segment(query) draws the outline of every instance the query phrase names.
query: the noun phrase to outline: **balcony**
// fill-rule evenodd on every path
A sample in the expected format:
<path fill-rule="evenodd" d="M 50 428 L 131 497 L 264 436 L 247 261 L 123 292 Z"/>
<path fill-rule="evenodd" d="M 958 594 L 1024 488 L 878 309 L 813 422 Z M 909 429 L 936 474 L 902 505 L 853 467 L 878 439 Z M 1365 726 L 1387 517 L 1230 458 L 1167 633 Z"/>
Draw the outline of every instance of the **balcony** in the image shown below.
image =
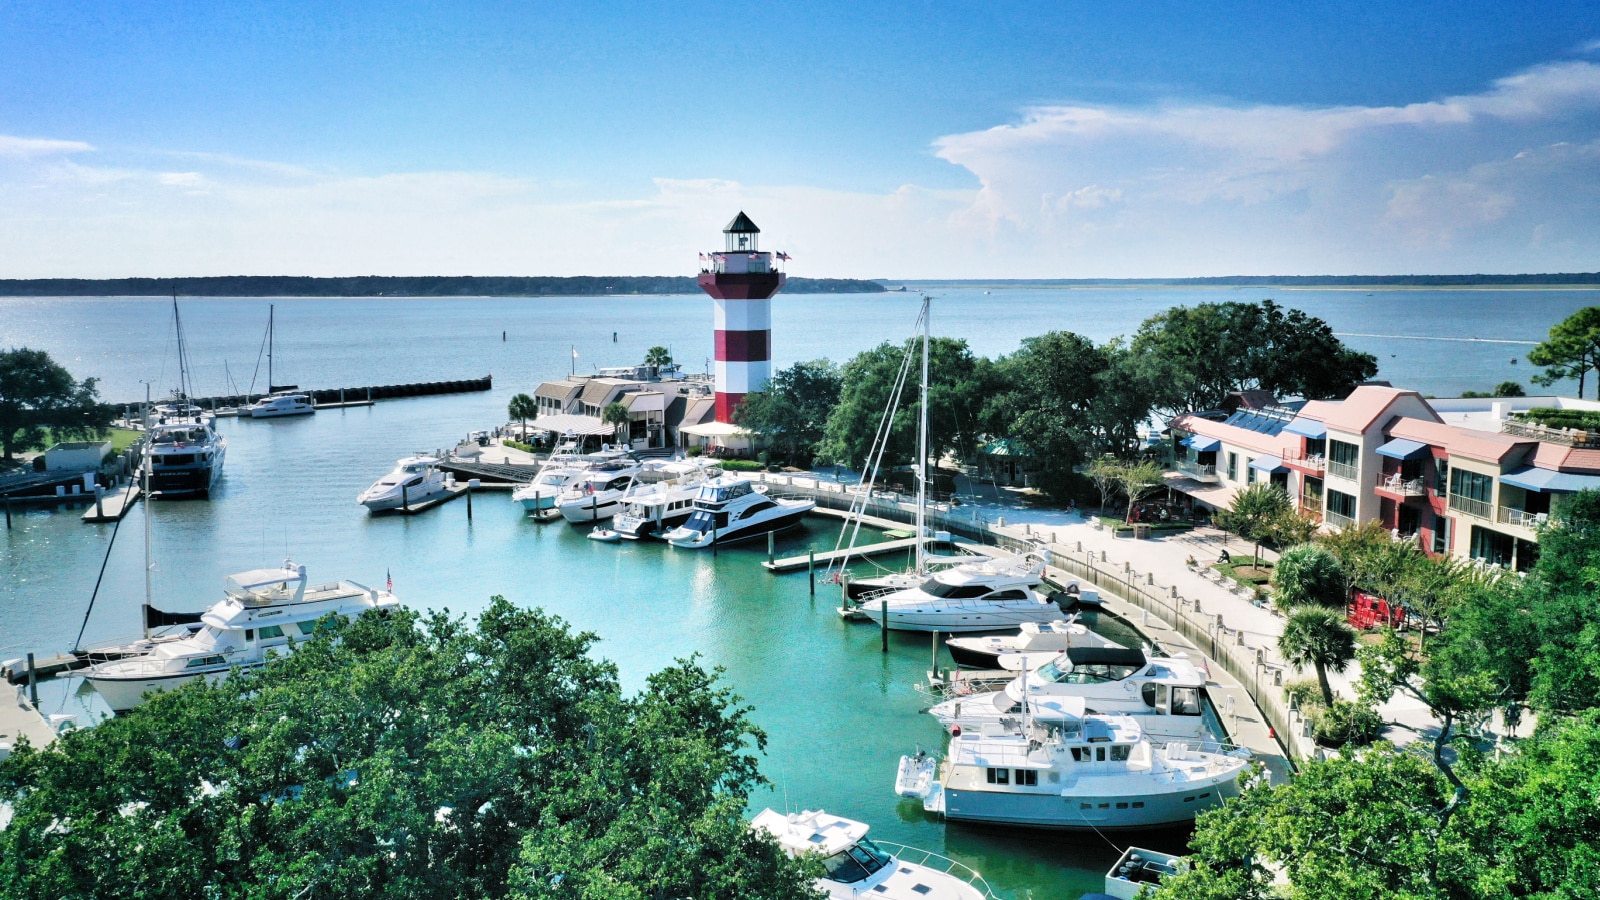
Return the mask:
<path fill-rule="evenodd" d="M 1522 510 L 1503 506 L 1498 508 L 1496 519 L 1499 523 L 1522 527 L 1532 530 L 1544 524 L 1548 520 L 1548 515 L 1543 513 L 1532 513 Z"/>
<path fill-rule="evenodd" d="M 1459 494 L 1451 493 L 1448 498 L 1448 505 L 1451 510 L 1463 513 L 1487 520 L 1493 518 L 1493 506 L 1489 502 L 1465 497 Z"/>
<path fill-rule="evenodd" d="M 1398 473 L 1379 473 L 1376 479 L 1376 488 L 1386 493 L 1403 497 L 1424 497 L 1427 493 L 1427 482 L 1421 478 L 1404 478 Z"/>
<path fill-rule="evenodd" d="M 1501 423 L 1501 432 L 1514 437 L 1529 438 L 1543 442 L 1559 444 L 1581 449 L 1593 449 L 1600 448 L 1600 433 L 1579 429 L 1554 428 L 1532 422 L 1513 419 L 1507 419 Z"/>
<path fill-rule="evenodd" d="M 1325 471 L 1327 467 L 1326 457 L 1320 454 L 1305 455 L 1296 451 L 1288 451 L 1282 457 L 1283 461 L 1289 465 L 1308 470 L 1319 472 Z"/>
<path fill-rule="evenodd" d="M 1355 523 L 1353 518 L 1330 510 L 1325 512 L 1324 517 L 1325 523 L 1336 528 Z"/>
<path fill-rule="evenodd" d="M 1357 480 L 1358 476 L 1357 466 L 1354 464 L 1329 460 L 1326 464 L 1326 473 L 1329 475 L 1346 479 L 1353 481 Z"/>
<path fill-rule="evenodd" d="M 1204 483 L 1220 484 L 1221 480 L 1216 471 L 1217 467 L 1181 459 L 1174 462 L 1173 468 L 1184 475 L 1197 481 Z"/>

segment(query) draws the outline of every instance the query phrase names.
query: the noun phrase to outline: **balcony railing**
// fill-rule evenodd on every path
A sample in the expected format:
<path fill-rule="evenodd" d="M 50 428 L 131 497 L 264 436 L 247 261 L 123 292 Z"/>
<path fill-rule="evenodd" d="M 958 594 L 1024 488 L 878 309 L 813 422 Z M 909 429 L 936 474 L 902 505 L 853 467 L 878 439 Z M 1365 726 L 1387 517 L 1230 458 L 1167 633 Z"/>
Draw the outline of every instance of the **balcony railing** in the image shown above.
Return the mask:
<path fill-rule="evenodd" d="M 1497 515 L 1497 522 L 1532 529 L 1544 524 L 1547 519 L 1547 514 L 1541 513 L 1531 513 L 1523 510 L 1503 506 L 1498 508 Z"/>
<path fill-rule="evenodd" d="M 1326 524 L 1336 527 L 1340 527 L 1354 523 L 1354 518 L 1329 510 L 1324 513 L 1324 520 Z"/>
<path fill-rule="evenodd" d="M 1208 483 L 1220 483 L 1221 479 L 1218 476 L 1214 465 L 1201 464 L 1193 461 L 1180 459 L 1174 462 L 1174 468 L 1178 471 L 1197 481 Z"/>
<path fill-rule="evenodd" d="M 1489 519 L 1493 517 L 1493 506 L 1489 502 L 1465 497 L 1459 494 L 1451 493 L 1448 498 L 1449 509 L 1484 519 Z"/>
<path fill-rule="evenodd" d="M 1284 454 L 1283 458 L 1284 462 L 1304 468 L 1323 472 L 1327 467 L 1326 457 L 1320 454 L 1305 455 L 1292 451 Z"/>
<path fill-rule="evenodd" d="M 1301 510 L 1311 514 L 1320 515 L 1323 510 L 1323 503 L 1320 497 L 1304 496 L 1299 499 L 1299 505 Z"/>
<path fill-rule="evenodd" d="M 1327 474 L 1347 479 L 1354 481 L 1358 479 L 1357 468 L 1355 464 L 1341 462 L 1329 460 L 1326 465 L 1326 470 Z"/>
<path fill-rule="evenodd" d="M 1591 449 L 1600 447 L 1600 432 L 1579 429 L 1553 428 L 1532 422 L 1509 419 L 1501 423 L 1502 433 L 1517 437 L 1531 438 L 1542 442 L 1560 444 L 1582 449 Z"/>
<path fill-rule="evenodd" d="M 1390 493 L 1408 497 L 1417 496 L 1425 496 L 1427 492 L 1427 482 L 1421 478 L 1404 478 L 1398 473 L 1385 474 L 1380 472 L 1375 480 L 1378 488 Z"/>

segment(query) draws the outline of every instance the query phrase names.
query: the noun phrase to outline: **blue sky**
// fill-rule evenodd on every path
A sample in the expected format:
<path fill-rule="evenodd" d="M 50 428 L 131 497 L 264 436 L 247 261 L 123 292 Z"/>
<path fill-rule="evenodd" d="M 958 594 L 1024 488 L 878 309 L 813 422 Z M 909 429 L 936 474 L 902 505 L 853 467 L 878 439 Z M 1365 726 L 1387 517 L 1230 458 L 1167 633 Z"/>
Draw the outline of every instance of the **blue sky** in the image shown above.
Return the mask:
<path fill-rule="evenodd" d="M 0 277 L 253 273 L 548 274 L 686 271 L 739 206 L 796 256 L 796 274 L 884 277 L 1123 277 L 1177 275 L 1596 270 L 1600 238 L 1600 4 L 1007 4 L 540 4 L 114 3 L 10 3 L 0 6 L 0 247 Z"/>

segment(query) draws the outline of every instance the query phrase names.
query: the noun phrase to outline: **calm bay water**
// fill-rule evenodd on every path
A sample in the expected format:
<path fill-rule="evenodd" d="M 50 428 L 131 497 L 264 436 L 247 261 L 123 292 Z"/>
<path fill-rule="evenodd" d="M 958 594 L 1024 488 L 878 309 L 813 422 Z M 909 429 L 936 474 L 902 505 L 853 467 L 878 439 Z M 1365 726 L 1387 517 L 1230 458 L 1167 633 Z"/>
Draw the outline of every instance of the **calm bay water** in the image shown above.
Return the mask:
<path fill-rule="evenodd" d="M 277 300 L 277 381 L 322 388 L 495 375 L 493 392 L 407 400 L 277 422 L 221 421 L 230 443 L 225 478 L 211 502 L 140 504 L 122 525 L 85 640 L 122 636 L 135 628 L 142 595 L 143 515 L 152 515 L 156 605 L 186 611 L 214 602 L 223 575 L 293 557 L 316 579 L 346 578 L 378 585 L 392 572 L 396 593 L 413 606 L 473 614 L 494 594 L 547 609 L 602 637 L 597 652 L 617 662 L 630 689 L 672 659 L 697 652 L 726 671 L 772 739 L 763 769 L 775 786 L 760 802 L 793 809 L 818 807 L 870 822 L 876 835 L 951 855 L 974 866 L 1010 897 L 1071 898 L 1096 887 L 1116 852 L 1097 835 L 1052 835 L 940 825 L 891 792 L 898 756 L 943 737 L 913 686 L 930 664 L 927 638 L 895 635 L 889 655 L 879 653 L 875 629 L 839 622 L 830 592 L 809 596 L 805 576 L 771 577 L 758 566 L 764 547 L 695 554 L 652 544 L 599 545 L 565 524 L 536 524 L 500 493 L 478 495 L 471 525 L 462 500 L 413 518 L 370 518 L 353 497 L 404 454 L 451 445 L 469 431 L 503 422 L 507 397 L 567 370 L 574 345 L 582 367 L 633 363 L 651 344 L 667 344 L 692 369 L 711 352 L 710 309 L 704 297 L 518 300 Z M 937 290 L 935 332 L 966 337 L 980 354 L 1009 353 L 1024 336 L 1058 327 L 1101 339 L 1130 332 L 1148 315 L 1178 303 L 1273 297 L 1328 319 L 1339 332 L 1537 341 L 1553 323 L 1592 301 L 1593 292 L 1431 292 L 1096 290 L 950 288 Z M 158 395 L 176 380 L 169 302 L 145 299 L 0 299 L 0 345 L 45 349 L 79 376 L 100 376 L 108 400 L 139 400 L 149 379 Z M 80 524 L 75 510 L 31 510 L 0 536 L 0 658 L 71 646 L 113 529 Z M 916 295 L 781 296 L 773 311 L 776 364 L 826 356 L 837 360 L 910 331 Z M 1522 345 L 1350 337 L 1349 343 L 1380 356 L 1383 378 L 1442 396 L 1529 375 Z M 226 392 L 229 372 L 242 391 L 255 367 L 269 300 L 185 300 L 183 311 L 198 392 Z M 779 554 L 832 547 L 837 527 L 821 519 L 779 539 Z M 46 691 L 46 711 L 94 712 L 95 700 L 57 682 Z M 1170 846 L 1171 836 L 1138 842 Z M 1113 622 L 1101 629 L 1128 638 Z"/>

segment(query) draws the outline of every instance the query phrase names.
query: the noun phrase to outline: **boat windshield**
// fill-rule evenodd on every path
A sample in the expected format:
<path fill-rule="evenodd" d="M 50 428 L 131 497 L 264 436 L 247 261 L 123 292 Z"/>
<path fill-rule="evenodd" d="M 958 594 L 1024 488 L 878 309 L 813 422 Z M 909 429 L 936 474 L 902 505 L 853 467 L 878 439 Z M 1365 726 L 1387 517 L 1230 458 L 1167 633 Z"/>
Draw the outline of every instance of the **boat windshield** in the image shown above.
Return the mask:
<path fill-rule="evenodd" d="M 155 432 L 151 439 L 157 444 L 164 444 L 186 442 L 204 442 L 204 432 L 199 429 L 169 429 Z"/>
<path fill-rule="evenodd" d="M 693 532 L 707 532 L 714 527 L 713 513 L 697 509 L 685 522 L 683 527 Z"/>
<path fill-rule="evenodd" d="M 1038 670 L 1037 674 L 1045 683 L 1082 684 L 1092 684 L 1119 681 L 1127 678 L 1139 670 L 1140 666 L 1097 664 L 1073 665 L 1067 662 L 1065 670 L 1057 666 L 1057 661 L 1065 661 L 1059 657 Z"/>
<path fill-rule="evenodd" d="M 922 584 L 921 591 L 934 597 L 946 599 L 971 599 L 981 597 L 991 592 L 991 587 L 981 584 L 952 585 L 941 581 L 936 578 L 929 578 Z"/>
<path fill-rule="evenodd" d="M 869 839 L 863 839 L 855 845 L 824 859 L 825 878 L 830 881 L 847 884 L 861 881 L 893 862 L 893 857 Z"/>

